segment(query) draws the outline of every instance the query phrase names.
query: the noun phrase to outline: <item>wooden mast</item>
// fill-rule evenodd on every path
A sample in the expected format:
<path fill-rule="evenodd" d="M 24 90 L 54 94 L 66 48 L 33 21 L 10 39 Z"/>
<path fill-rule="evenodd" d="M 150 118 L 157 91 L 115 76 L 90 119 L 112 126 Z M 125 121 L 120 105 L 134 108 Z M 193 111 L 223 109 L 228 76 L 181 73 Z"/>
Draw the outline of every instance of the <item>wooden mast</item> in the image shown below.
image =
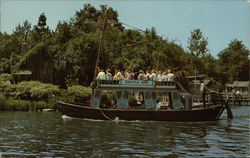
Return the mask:
<path fill-rule="evenodd" d="M 92 96 L 93 94 L 94 89 L 96 86 L 96 80 L 97 74 L 97 70 L 100 60 L 100 55 L 102 50 L 104 37 L 106 26 L 106 21 L 108 8 L 107 10 L 106 8 L 105 12 L 102 26 L 101 39 L 100 37 L 99 43 L 97 55 L 97 57 L 96 61 L 94 74 L 93 79 L 93 83 Z"/>

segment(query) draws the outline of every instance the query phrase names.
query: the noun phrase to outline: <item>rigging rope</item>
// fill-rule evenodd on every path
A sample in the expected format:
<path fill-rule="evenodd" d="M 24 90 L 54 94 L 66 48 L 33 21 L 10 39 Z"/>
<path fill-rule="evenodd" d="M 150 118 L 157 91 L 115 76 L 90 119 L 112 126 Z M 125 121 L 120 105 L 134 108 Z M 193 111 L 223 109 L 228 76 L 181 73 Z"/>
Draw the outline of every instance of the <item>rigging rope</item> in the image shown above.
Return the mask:
<path fill-rule="evenodd" d="M 112 119 L 105 114 L 102 110 L 101 108 L 95 108 L 99 110 L 100 110 L 103 116 L 107 119 L 111 121 L 116 121 L 120 119 L 117 117 L 116 117 L 113 119 Z M 117 118 L 118 118 L 118 119 L 117 120 Z"/>
<path fill-rule="evenodd" d="M 125 23 L 121 22 L 120 23 L 124 25 L 135 29 L 141 32 L 145 33 L 146 31 L 140 29 Z"/>

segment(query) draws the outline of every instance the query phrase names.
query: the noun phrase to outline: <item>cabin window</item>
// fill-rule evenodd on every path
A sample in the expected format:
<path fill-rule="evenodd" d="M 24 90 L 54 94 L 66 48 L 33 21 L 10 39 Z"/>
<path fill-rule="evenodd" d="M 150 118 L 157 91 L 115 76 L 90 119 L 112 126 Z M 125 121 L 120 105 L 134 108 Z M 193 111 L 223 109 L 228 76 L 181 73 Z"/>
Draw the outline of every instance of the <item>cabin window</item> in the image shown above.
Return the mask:
<path fill-rule="evenodd" d="M 178 93 L 177 92 L 173 92 L 173 98 L 174 100 L 178 99 Z"/>
<path fill-rule="evenodd" d="M 120 97 L 121 99 L 122 92 L 120 91 L 118 91 L 116 92 L 118 100 Z"/>
<path fill-rule="evenodd" d="M 152 92 L 152 98 L 155 99 L 156 99 L 157 95 L 156 92 Z"/>
<path fill-rule="evenodd" d="M 150 92 L 145 92 L 145 99 L 149 99 L 150 97 Z"/>
<path fill-rule="evenodd" d="M 99 98 L 101 93 L 100 91 L 96 90 L 94 96 L 95 97 Z"/>
<path fill-rule="evenodd" d="M 128 99 L 128 91 L 124 91 L 123 96 L 123 98 Z"/>

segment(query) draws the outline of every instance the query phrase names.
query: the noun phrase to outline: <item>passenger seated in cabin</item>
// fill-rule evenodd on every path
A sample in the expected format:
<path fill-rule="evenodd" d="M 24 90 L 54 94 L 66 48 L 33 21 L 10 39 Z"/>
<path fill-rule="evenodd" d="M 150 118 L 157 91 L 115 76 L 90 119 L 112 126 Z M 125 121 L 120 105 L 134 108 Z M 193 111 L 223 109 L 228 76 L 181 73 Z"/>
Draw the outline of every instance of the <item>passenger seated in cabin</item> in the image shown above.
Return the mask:
<path fill-rule="evenodd" d="M 143 107 L 142 103 L 140 102 L 138 102 L 138 101 L 134 95 L 133 96 L 129 98 L 129 108 L 132 109 L 142 109 Z"/>
<path fill-rule="evenodd" d="M 104 71 L 105 70 L 101 69 L 96 78 L 98 80 L 106 80 L 106 76 Z"/>
<path fill-rule="evenodd" d="M 172 71 L 173 70 L 168 70 L 168 76 L 167 74 L 168 81 L 174 81 L 176 77 L 175 76 Z"/>
<path fill-rule="evenodd" d="M 236 99 L 239 99 L 241 96 L 240 91 L 238 89 L 235 94 L 236 94 Z"/>
<path fill-rule="evenodd" d="M 156 103 L 156 110 L 160 110 L 161 109 L 161 105 L 159 100 L 157 98 Z"/>
<path fill-rule="evenodd" d="M 100 100 L 100 108 L 115 108 L 116 104 L 115 105 L 113 100 L 116 100 L 113 98 L 113 94 L 111 93 L 112 94 L 108 93 L 105 93 L 101 95 Z"/>

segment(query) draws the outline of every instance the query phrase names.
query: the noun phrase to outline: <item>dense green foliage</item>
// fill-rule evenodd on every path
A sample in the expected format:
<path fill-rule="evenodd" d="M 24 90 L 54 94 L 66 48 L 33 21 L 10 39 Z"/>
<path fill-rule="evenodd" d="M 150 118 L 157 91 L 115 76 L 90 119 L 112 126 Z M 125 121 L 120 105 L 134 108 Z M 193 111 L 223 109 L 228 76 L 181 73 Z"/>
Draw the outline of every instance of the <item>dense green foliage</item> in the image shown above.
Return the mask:
<path fill-rule="evenodd" d="M 59 84 L 67 80 L 67 85 L 74 85 L 79 84 L 88 86 L 93 79 L 96 58 L 101 32 L 104 31 L 104 40 L 99 67 L 105 69 L 110 68 L 113 72 L 117 69 L 125 70 L 128 69 L 136 71 L 140 69 L 146 70 L 154 69 L 164 71 L 168 69 L 173 69 L 180 80 L 189 75 L 194 75 L 196 70 L 196 74 L 205 74 L 209 77 L 224 84 L 236 80 L 249 80 L 248 70 L 249 72 L 249 50 L 243 45 L 241 41 L 233 40 L 228 47 L 221 51 L 216 59 L 211 55 L 207 47 L 209 44 L 207 38 L 203 37 L 202 30 L 194 28 L 189 38 L 187 36 L 188 51 L 185 51 L 183 47 L 172 41 L 169 41 L 158 36 L 155 28 L 150 28 L 144 31 L 129 29 L 125 29 L 118 18 L 118 12 L 111 8 L 104 6 L 100 6 L 100 11 L 89 4 L 85 4 L 82 10 L 76 11 L 74 18 L 67 21 L 59 22 L 55 31 L 49 29 L 46 23 L 46 14 L 42 13 L 38 19 L 38 23 L 32 29 L 30 24 L 27 20 L 21 25 L 19 24 L 11 35 L 4 33 L 0 33 L 0 73 L 7 73 L 12 74 L 22 70 L 29 70 L 33 73 L 30 79 L 48 83 Z M 36 99 L 49 97 L 60 90 L 51 87 L 47 92 L 42 92 L 38 95 L 31 89 L 25 90 L 19 94 L 10 94 L 18 98 L 27 97 L 26 91 Z M 105 30 L 102 30 L 105 14 L 107 22 L 106 21 Z M 43 91 L 45 87 L 38 87 L 38 90 Z M 23 83 L 17 86 L 22 86 Z M 18 87 L 13 88 L 18 90 Z"/>
<path fill-rule="evenodd" d="M 198 58 L 200 56 L 204 56 L 206 55 L 208 50 L 207 46 L 208 42 L 207 39 L 204 38 L 200 29 L 195 29 L 195 30 L 191 32 L 191 38 L 188 38 L 188 42 L 189 44 L 188 48 L 189 48 L 191 54 L 195 54 Z"/>
<path fill-rule="evenodd" d="M 11 80 L 10 75 L 4 74 L 0 74 L 0 109 L 7 110 L 40 110 L 46 108 L 50 108 L 57 109 L 57 105 L 56 102 L 58 101 L 77 102 L 81 102 L 85 99 L 91 97 L 91 89 L 88 87 L 84 87 L 79 85 L 70 87 L 69 86 L 68 90 L 60 89 L 56 85 L 50 84 L 46 84 L 36 81 L 24 81 L 17 84 L 11 84 L 10 81 Z"/>
<path fill-rule="evenodd" d="M 218 56 L 219 56 L 218 65 L 219 70 L 221 73 L 221 78 L 220 78 L 222 83 L 231 82 L 235 80 L 249 80 L 249 73 L 250 65 L 248 55 L 249 57 L 249 50 L 243 45 L 241 41 L 233 40 L 229 45 L 229 47 L 220 52 Z"/>

